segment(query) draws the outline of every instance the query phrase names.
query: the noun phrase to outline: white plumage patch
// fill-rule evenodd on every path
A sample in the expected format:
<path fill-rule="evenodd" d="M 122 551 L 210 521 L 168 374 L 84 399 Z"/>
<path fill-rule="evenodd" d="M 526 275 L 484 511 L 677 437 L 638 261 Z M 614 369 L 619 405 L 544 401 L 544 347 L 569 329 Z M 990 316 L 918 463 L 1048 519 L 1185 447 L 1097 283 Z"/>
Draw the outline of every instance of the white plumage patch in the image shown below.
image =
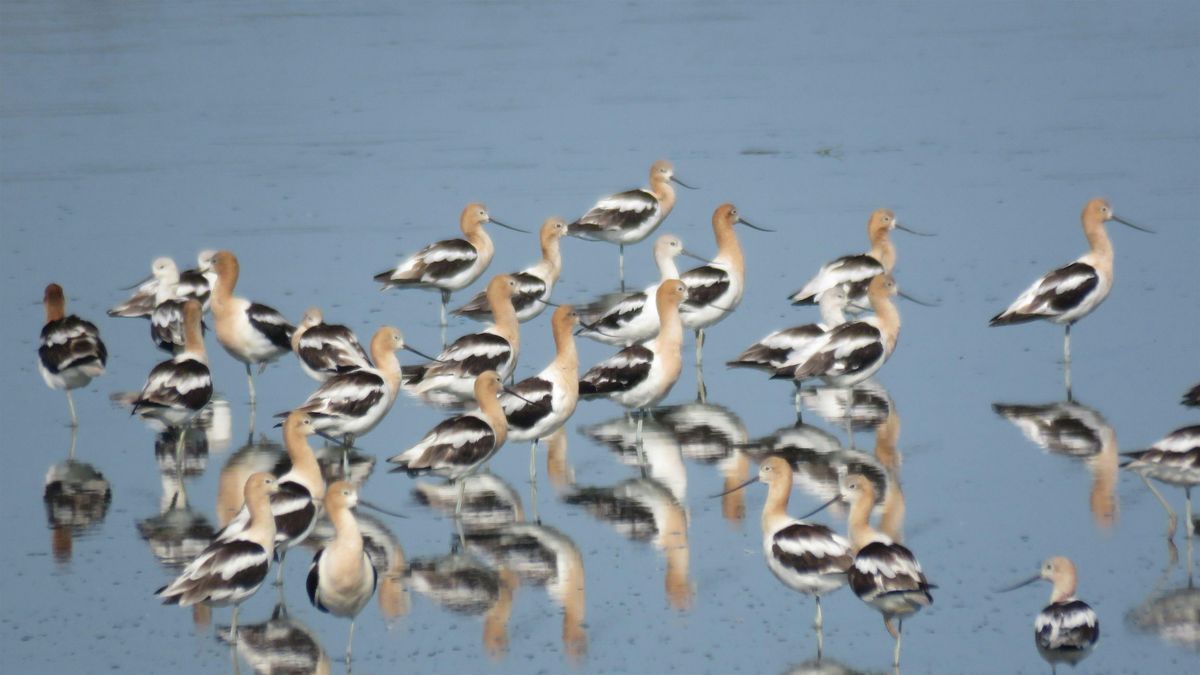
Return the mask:
<path fill-rule="evenodd" d="M 446 242 L 440 242 L 428 247 L 418 254 L 422 262 L 429 263 L 448 261 L 456 261 L 473 260 L 478 257 L 478 252 L 469 244 L 464 247 L 462 240 L 453 240 Z"/>
<path fill-rule="evenodd" d="M 375 394 L 386 389 L 386 383 L 382 377 L 373 371 L 362 370 L 351 373 L 352 377 L 334 377 L 327 380 L 310 396 L 301 407 L 309 412 L 321 414 L 345 414 L 344 408 L 369 398 Z"/>
<path fill-rule="evenodd" d="M 838 339 L 831 340 L 822 351 L 832 351 L 836 359 L 844 359 L 859 349 L 881 341 L 881 337 L 873 339 L 869 337 L 860 335 L 848 337 L 842 337 Z"/>
<path fill-rule="evenodd" d="M 684 274 L 682 279 L 689 288 L 698 287 L 706 287 L 725 282 L 729 280 L 729 273 L 711 266 L 703 266 L 689 271 Z"/>
<path fill-rule="evenodd" d="M 253 554 L 243 553 L 233 556 L 224 558 L 221 563 L 217 571 L 222 579 L 226 580 L 230 579 L 238 573 L 244 570 L 263 564 L 269 557 L 264 554 Z"/>
<path fill-rule="evenodd" d="M 1200 425 L 1177 429 L 1154 444 L 1153 448 L 1168 453 L 1185 453 L 1200 448 Z"/>
<path fill-rule="evenodd" d="M 284 316 L 277 311 L 260 307 L 252 307 L 247 309 L 247 315 L 255 322 L 280 326 L 291 326 Z"/>
<path fill-rule="evenodd" d="M 886 556 L 860 556 L 855 559 L 854 565 L 862 574 L 875 575 L 880 575 L 889 579 L 895 579 L 903 577 L 918 578 L 922 572 L 919 562 L 906 556 L 894 555 Z"/>
<path fill-rule="evenodd" d="M 474 357 L 496 357 L 511 351 L 511 347 L 492 340 L 474 340 L 469 338 L 474 337 L 469 335 L 467 339 L 460 339 L 444 354 L 445 358 L 439 360 L 462 361 Z"/>
<path fill-rule="evenodd" d="M 793 301 L 812 300 L 825 291 L 840 285 L 865 281 L 885 271 L 882 264 L 869 256 L 863 255 L 841 257 L 823 265 L 814 277 L 792 296 Z"/>
<path fill-rule="evenodd" d="M 648 296 L 646 292 L 641 292 L 628 295 L 612 305 L 604 312 L 604 316 L 613 315 L 631 315 L 641 312 L 647 306 Z"/>
<path fill-rule="evenodd" d="M 800 537 L 776 535 L 773 541 L 784 552 L 792 555 L 799 556 L 807 554 L 819 557 L 835 557 L 845 555 L 848 550 L 848 542 L 837 534 L 830 536 L 804 536 Z"/>
<path fill-rule="evenodd" d="M 640 190 L 634 190 L 604 198 L 598 201 L 582 220 L 586 221 L 588 216 L 592 216 L 596 211 L 607 211 L 641 213 L 657 210 L 659 204 L 657 199 L 650 191 Z"/>
<path fill-rule="evenodd" d="M 610 370 L 621 370 L 642 364 L 649 363 L 652 359 L 650 352 L 642 351 L 623 350 L 594 367 L 591 371 L 600 373 Z"/>
<path fill-rule="evenodd" d="M 472 444 L 480 441 L 490 434 L 481 429 L 475 429 L 455 428 L 447 432 L 443 432 L 427 438 L 429 444 L 447 445 L 451 447 L 458 448 L 468 444 Z"/>
<path fill-rule="evenodd" d="M 1061 613 L 1061 621 L 1057 621 L 1055 617 L 1043 612 L 1038 615 L 1035 621 L 1035 629 L 1039 631 L 1048 628 L 1058 631 L 1075 629 L 1083 627 L 1095 628 L 1097 621 L 1097 615 L 1089 608 L 1069 611 Z"/>

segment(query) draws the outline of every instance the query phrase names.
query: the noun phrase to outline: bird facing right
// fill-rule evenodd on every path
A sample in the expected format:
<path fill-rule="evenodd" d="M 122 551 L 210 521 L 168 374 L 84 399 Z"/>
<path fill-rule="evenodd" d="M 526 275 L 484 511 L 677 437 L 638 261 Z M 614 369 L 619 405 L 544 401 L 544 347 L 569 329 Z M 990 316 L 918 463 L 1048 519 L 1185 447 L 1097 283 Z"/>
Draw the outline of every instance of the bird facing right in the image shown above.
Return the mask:
<path fill-rule="evenodd" d="M 1108 200 L 1097 198 L 1086 203 L 1081 216 L 1085 235 L 1090 245 L 1090 250 L 1074 262 L 1050 272 L 1037 280 L 1018 297 L 1008 308 L 991 319 L 990 326 L 1009 325 L 1043 319 L 1065 326 L 1064 345 L 1064 363 L 1070 363 L 1070 332 L 1073 324 L 1096 309 L 1108 297 L 1113 281 L 1113 247 L 1103 224 L 1111 220 L 1144 232 L 1154 232 L 1116 216 Z"/>

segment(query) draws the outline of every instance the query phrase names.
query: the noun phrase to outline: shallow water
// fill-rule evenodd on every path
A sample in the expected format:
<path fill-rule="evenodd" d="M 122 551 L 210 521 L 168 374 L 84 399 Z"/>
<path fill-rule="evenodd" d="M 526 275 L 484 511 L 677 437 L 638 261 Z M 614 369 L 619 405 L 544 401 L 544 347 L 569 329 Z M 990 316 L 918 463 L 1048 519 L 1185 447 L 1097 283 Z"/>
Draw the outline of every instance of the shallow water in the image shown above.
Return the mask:
<path fill-rule="evenodd" d="M 199 248 L 230 247 L 244 263 L 240 292 L 296 317 L 312 303 L 366 336 L 384 321 L 403 327 L 410 342 L 428 351 L 438 342 L 436 295 L 377 292 L 369 277 L 419 245 L 449 233 L 464 202 L 484 199 L 496 218 L 533 229 L 550 212 L 575 217 L 602 193 L 643 183 L 650 160 L 668 156 L 691 184 L 664 226 L 700 253 L 713 251 L 709 215 L 724 200 L 776 234 L 739 231 L 750 264 L 747 295 L 735 316 L 710 331 L 706 349 L 707 421 L 726 430 L 718 439 L 694 429 L 695 409 L 660 415 L 647 433 L 648 479 L 610 450 L 621 434 L 620 410 L 607 402 L 582 403 L 549 470 L 542 450 L 537 515 L 576 545 L 582 561 L 584 597 L 557 598 L 536 580 L 498 573 L 484 550 L 469 549 L 493 593 L 467 613 L 448 610 L 398 576 L 363 613 L 355 634 L 355 671 L 482 672 L 782 672 L 815 658 L 811 600 L 785 590 L 764 566 L 757 515 L 766 491 L 755 485 L 733 501 L 706 498 L 755 470 L 753 458 L 729 448 L 794 423 L 789 387 L 721 364 L 767 331 L 816 318 L 784 301 L 826 258 L 863 249 L 867 213 L 884 204 L 933 240 L 895 234 L 902 287 L 941 306 L 900 305 L 905 324 L 898 351 L 877 377 L 900 423 L 901 532 L 936 585 L 935 604 L 905 624 L 903 669 L 913 672 L 1042 672 L 1030 633 L 1048 587 L 996 596 L 990 590 L 1030 574 L 1047 555 L 1068 554 L 1080 568 L 1079 595 L 1100 613 L 1101 641 L 1081 672 L 1187 672 L 1196 661 L 1196 591 L 1187 592 L 1185 538 L 1173 563 L 1162 509 L 1136 476 L 1114 471 L 1113 451 L 1140 448 L 1197 418 L 1177 401 L 1198 378 L 1200 294 L 1193 271 L 1200 244 L 1193 205 L 1200 185 L 1200 100 L 1196 99 L 1200 9 L 1195 3 L 625 4 L 147 3 L 3 1 L 0 202 L 4 277 L 4 425 L 9 439 L 2 499 L 7 544 L 0 555 L 0 660 L 6 672 L 232 671 L 229 648 L 212 636 L 229 618 L 161 606 L 152 594 L 215 526 L 221 476 L 274 462 L 269 414 L 300 402 L 313 385 L 288 358 L 259 378 L 258 426 L 251 432 L 243 373 L 209 338 L 217 390 L 228 403 L 229 432 L 212 431 L 183 468 L 191 534 L 157 538 L 154 519 L 178 490 L 172 457 L 154 458 L 155 435 L 108 402 L 110 393 L 138 388 L 156 360 L 143 322 L 103 317 L 154 256 L 169 254 L 188 267 Z M 991 406 L 1062 402 L 1061 330 L 1048 324 L 989 330 L 985 322 L 1039 274 L 1082 253 L 1078 211 L 1094 195 L 1110 196 L 1118 213 L 1158 231 L 1153 237 L 1112 225 L 1118 279 L 1109 300 L 1074 331 L 1074 395 L 1117 440 L 1085 460 L 1042 451 Z M 104 476 L 83 475 L 92 490 L 50 509 L 43 500 L 47 470 L 67 457 L 71 441 L 61 394 L 42 387 L 34 363 L 42 287 L 53 279 L 66 287 L 73 311 L 98 322 L 111 352 L 108 374 L 77 394 L 81 424 L 74 456 Z M 449 555 L 453 524 L 413 498 L 414 480 L 374 465 L 362 494 L 411 518 L 374 520 L 391 533 L 388 566 Z M 825 666 L 884 671 L 893 646 L 877 615 L 844 590 L 825 599 Z M 292 553 L 282 594 L 293 642 L 340 665 L 347 624 L 312 609 L 302 589 L 309 553 Z M 566 240 L 558 301 L 580 302 L 615 285 L 616 251 L 602 244 Z M 405 398 L 359 448 L 379 460 L 412 444 L 445 414 Z M 593 497 L 620 485 L 662 497 L 658 524 L 603 522 Z M 1191 643 L 1170 642 L 1140 625 L 1170 592 L 1191 606 Z M 490 465 L 532 519 L 525 443 L 511 443 Z M 552 352 L 546 315 L 524 326 L 520 378 L 539 371 Z M 495 229 L 495 272 L 525 266 L 537 252 L 533 238 Z M 242 624 L 265 624 L 277 601 L 266 587 L 242 607 Z M 637 287 L 653 278 L 648 244 L 627 250 L 628 278 Z M 237 669 L 261 668 L 260 630 L 244 632 Z M 667 405 L 693 402 L 697 379 L 687 366 Z M 821 503 L 816 483 L 793 493 L 796 515 Z M 842 424 L 806 411 L 805 420 L 848 444 Z M 613 350 L 581 342 L 585 368 Z M 876 433 L 857 430 L 856 447 L 872 456 Z M 845 511 L 818 516 L 841 530 Z M 1179 490 L 1163 493 L 1182 514 Z"/>

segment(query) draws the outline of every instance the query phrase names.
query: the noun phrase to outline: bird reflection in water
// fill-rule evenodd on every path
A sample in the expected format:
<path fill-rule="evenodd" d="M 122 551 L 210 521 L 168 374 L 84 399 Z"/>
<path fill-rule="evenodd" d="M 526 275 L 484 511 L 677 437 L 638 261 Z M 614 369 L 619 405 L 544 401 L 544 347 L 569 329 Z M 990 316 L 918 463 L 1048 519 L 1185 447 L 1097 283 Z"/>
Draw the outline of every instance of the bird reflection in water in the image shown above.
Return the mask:
<path fill-rule="evenodd" d="M 575 475 L 573 467 L 569 464 L 568 451 L 568 434 L 565 426 L 544 440 L 547 448 L 546 456 L 547 471 L 551 484 L 560 494 L 575 482 Z"/>
<path fill-rule="evenodd" d="M 524 512 L 520 496 L 509 484 L 487 470 L 464 477 L 460 482 L 462 486 L 462 504 L 461 511 L 456 521 L 463 535 L 496 530 L 505 525 L 524 520 Z M 459 494 L 459 484 L 418 481 L 414 484 L 413 494 L 418 503 L 428 506 L 449 517 L 453 517 Z"/>
<path fill-rule="evenodd" d="M 634 540 L 651 542 L 666 558 L 665 590 L 669 605 L 680 612 L 690 609 L 694 593 L 689 577 L 690 553 L 686 500 L 687 478 L 678 441 L 658 420 L 650 417 L 643 423 L 642 442 L 646 464 L 640 467 L 641 475 L 608 487 L 577 486 L 563 498 L 566 503 L 585 507 L 592 516 L 609 523 L 623 535 Z M 623 417 L 583 429 L 583 433 L 599 443 L 607 445 L 627 463 L 636 463 L 636 423 Z"/>
<path fill-rule="evenodd" d="M 1154 634 L 1169 644 L 1200 652 L 1200 589 L 1195 587 L 1189 575 L 1188 585 L 1161 592 L 1157 590 L 1147 600 L 1130 610 L 1126 615 L 1126 622 L 1136 630 L 1143 633 Z"/>
<path fill-rule="evenodd" d="M 482 640 L 485 651 L 493 658 L 501 658 L 507 654 L 508 640 L 507 626 L 511 613 L 514 592 L 519 582 L 516 574 L 509 570 L 492 568 L 475 555 L 454 548 L 449 554 L 435 558 L 420 558 L 411 560 L 407 574 L 411 588 L 451 612 L 472 616 L 482 615 L 484 624 Z"/>
<path fill-rule="evenodd" d="M 204 472 L 208 453 L 208 440 L 205 435 L 193 433 L 185 438 L 178 456 L 180 429 L 171 428 L 157 435 L 155 442 L 155 454 L 158 465 L 162 487 L 159 514 L 139 520 L 136 524 L 138 532 L 160 564 L 175 573 L 201 553 L 215 535 L 215 529 L 205 515 L 191 508 L 183 479 L 197 477 Z M 195 604 L 193 608 L 193 617 L 196 629 L 205 631 L 211 620 L 211 608 L 203 604 Z"/>
<path fill-rule="evenodd" d="M 464 497 L 461 515 L 462 542 L 468 554 L 492 561 L 508 596 L 523 581 L 546 587 L 551 599 L 563 608 L 563 646 L 569 657 L 576 659 L 585 654 L 587 641 L 584 625 L 584 578 L 582 556 L 572 540 L 560 530 L 535 522 L 524 522 L 524 512 L 518 492 L 495 474 L 482 473 L 465 478 Z M 449 514 L 453 512 L 458 490 L 454 485 L 418 482 L 415 491 L 418 501 Z M 493 655 L 501 655 L 506 641 L 506 631 L 500 630 L 506 622 L 512 604 L 510 597 L 485 623 L 485 642 Z M 551 436 L 549 444 L 552 454 L 556 441 Z"/>
<path fill-rule="evenodd" d="M 70 445 L 67 458 L 50 466 L 45 477 L 43 496 L 48 522 L 52 532 L 51 547 L 55 561 L 62 564 L 71 562 L 74 537 L 84 534 L 103 521 L 112 499 L 111 486 L 103 474 L 90 464 L 76 460 L 77 427 L 72 427 Z"/>
<path fill-rule="evenodd" d="M 703 464 L 716 464 L 723 476 L 725 491 L 745 480 L 750 466 L 749 458 L 739 449 L 748 443 L 748 433 L 740 417 L 726 406 L 698 401 L 697 402 L 663 408 L 654 412 L 655 419 L 661 422 L 671 434 L 684 457 Z M 739 524 L 745 516 L 744 492 L 732 491 L 722 496 L 722 516 L 732 524 Z"/>
<path fill-rule="evenodd" d="M 815 426 L 799 423 L 777 430 L 768 436 L 748 443 L 744 450 L 754 461 L 761 462 L 771 456 L 782 457 L 791 465 L 795 487 L 823 502 L 832 500 L 841 493 L 840 477 L 853 473 L 865 476 L 873 483 L 876 495 L 881 496 L 877 509 L 889 498 L 891 492 L 890 477 L 886 469 L 875 457 L 860 451 L 845 449 L 836 437 Z M 847 515 L 847 505 L 840 501 L 833 501 L 830 507 L 840 518 Z"/>
<path fill-rule="evenodd" d="M 582 555 L 572 539 L 558 529 L 538 523 L 518 523 L 507 524 L 497 530 L 467 536 L 468 547 L 483 554 L 496 563 L 500 570 L 509 570 L 523 581 L 545 587 L 550 597 L 563 609 L 562 639 L 564 650 L 572 660 L 578 660 L 586 652 L 587 636 L 583 623 L 585 615 L 585 587 Z"/>
<path fill-rule="evenodd" d="M 655 414 L 645 416 L 641 425 L 641 451 L 646 459 L 644 465 L 639 465 L 638 458 L 639 446 L 637 421 L 624 416 L 585 427 L 580 430 L 582 434 L 616 454 L 622 463 L 639 468 L 643 474 L 662 484 L 680 505 L 686 505 L 687 477 L 679 441 L 668 426 Z"/>
<path fill-rule="evenodd" d="M 320 466 L 323 478 L 327 484 L 342 480 L 346 481 L 359 490 L 373 473 L 376 463 L 376 458 L 372 455 L 362 453 L 353 447 L 349 448 L 339 445 L 326 444 L 322 447 L 314 448 L 314 454 Z"/>
<path fill-rule="evenodd" d="M 880 384 L 872 379 L 868 379 L 851 387 L 831 386 L 824 386 L 801 389 L 798 393 L 800 403 L 831 424 L 845 428 L 850 448 L 855 448 L 855 431 L 874 428 L 886 419 L 892 404 L 889 392 Z"/>
<path fill-rule="evenodd" d="M 283 673 L 323 675 L 331 672 L 330 660 L 320 643 L 315 632 L 302 623 L 290 617 L 281 596 L 268 621 L 259 623 L 239 625 L 237 634 L 235 659 L 240 656 L 257 675 L 272 675 Z M 220 631 L 221 639 L 227 640 L 226 631 Z"/>
<path fill-rule="evenodd" d="M 806 661 L 789 667 L 783 675 L 857 675 L 864 674 L 867 672 L 858 670 L 832 660 L 823 658 Z"/>
<path fill-rule="evenodd" d="M 1068 399 L 1063 402 L 1035 405 L 994 403 L 993 410 L 1017 426 L 1030 441 L 1051 453 L 1085 461 L 1094 481 L 1089 496 L 1090 511 L 1097 526 L 1107 529 L 1114 525 L 1118 511 L 1118 503 L 1115 491 L 1118 469 L 1118 445 L 1114 429 L 1098 411 Z"/>
<path fill-rule="evenodd" d="M 229 409 L 226 401 L 215 399 L 191 421 L 191 433 L 185 434 L 179 427 L 167 427 L 155 437 L 155 454 L 162 486 L 159 514 L 137 521 L 138 532 L 160 563 L 169 570 L 176 572 L 201 553 L 215 535 L 215 528 L 203 514 L 190 507 L 184 479 L 200 477 L 206 468 L 208 455 L 214 444 L 223 449 L 228 446 L 230 431 Z M 206 632 L 211 622 L 212 608 L 202 602 L 192 606 L 194 628 L 199 632 Z M 112 399 L 116 400 L 121 394 L 115 394 Z"/>
<path fill-rule="evenodd" d="M 215 510 L 218 526 L 223 527 L 240 511 L 244 502 L 243 491 L 246 481 L 252 474 L 260 472 L 282 473 L 280 468 L 286 456 L 282 445 L 263 436 L 255 443 L 252 430 L 248 442 L 230 455 L 219 474 Z"/>
<path fill-rule="evenodd" d="M 1186 583 L 1178 587 L 1163 590 L 1178 563 L 1178 553 L 1170 539 L 1168 561 L 1145 600 L 1128 611 L 1125 616 L 1126 623 L 1138 632 L 1157 635 L 1162 640 L 1172 645 L 1200 652 L 1200 589 L 1196 588 L 1194 580 L 1193 551 L 1195 537 L 1186 537 L 1187 563 L 1185 570 Z"/>

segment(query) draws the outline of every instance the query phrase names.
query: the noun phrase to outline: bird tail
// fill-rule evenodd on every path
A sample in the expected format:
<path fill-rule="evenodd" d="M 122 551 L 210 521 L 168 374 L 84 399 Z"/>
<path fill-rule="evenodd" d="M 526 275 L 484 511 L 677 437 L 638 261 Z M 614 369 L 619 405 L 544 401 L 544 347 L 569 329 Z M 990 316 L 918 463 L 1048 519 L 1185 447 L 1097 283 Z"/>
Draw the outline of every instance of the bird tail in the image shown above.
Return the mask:
<path fill-rule="evenodd" d="M 580 379 L 578 387 L 578 393 L 581 398 L 589 398 L 601 395 L 601 392 L 594 382 Z"/>
<path fill-rule="evenodd" d="M 816 303 L 815 295 L 811 293 L 806 293 L 805 289 L 802 289 L 795 292 L 789 296 L 789 300 L 793 306 L 798 306 L 815 305 Z"/>
<path fill-rule="evenodd" d="M 420 383 L 423 380 L 427 370 L 427 366 L 421 365 L 415 365 L 411 366 L 401 366 L 401 376 L 402 380 L 405 385 L 412 385 Z"/>
<path fill-rule="evenodd" d="M 453 315 L 475 318 L 490 314 L 490 310 L 485 293 L 479 293 L 473 297 L 466 303 L 460 307 L 452 311 Z"/>
<path fill-rule="evenodd" d="M 1019 324 L 1034 321 L 1040 317 L 1036 315 L 1016 313 L 1010 313 L 1007 309 L 991 318 L 989 322 L 989 326 L 999 326 Z"/>

